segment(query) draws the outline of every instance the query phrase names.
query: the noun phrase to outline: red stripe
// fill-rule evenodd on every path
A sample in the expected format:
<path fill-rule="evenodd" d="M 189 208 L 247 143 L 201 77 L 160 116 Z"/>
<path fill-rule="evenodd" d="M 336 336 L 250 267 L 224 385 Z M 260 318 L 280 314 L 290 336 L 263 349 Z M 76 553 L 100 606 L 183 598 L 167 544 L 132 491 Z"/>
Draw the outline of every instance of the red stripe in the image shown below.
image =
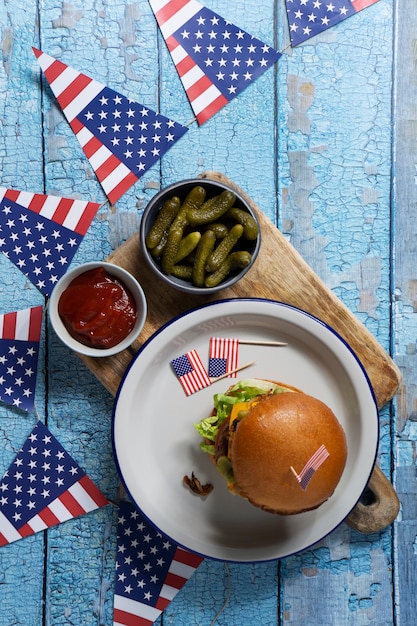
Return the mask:
<path fill-rule="evenodd" d="M 1 532 L 0 535 L 0 547 L 6 545 L 8 545 L 9 541 L 6 538 Z"/>
<path fill-rule="evenodd" d="M 108 198 L 111 204 L 115 204 L 120 197 L 134 184 L 137 182 L 138 178 L 133 172 L 130 172 L 121 182 L 112 189 L 112 191 L 107 193 Z"/>
<path fill-rule="evenodd" d="M 152 621 L 130 613 L 121 610 L 114 607 L 113 617 L 114 621 L 125 626 L 150 626 L 154 623 Z"/>
<path fill-rule="evenodd" d="M 100 205 L 97 203 L 89 202 L 86 206 L 74 230 L 76 232 L 81 235 L 85 235 L 94 217 L 95 216 Z"/>
<path fill-rule="evenodd" d="M 6 194 L 5 192 L 5 197 L 10 200 L 16 202 L 20 193 L 20 191 L 11 189 L 7 189 Z"/>
<path fill-rule="evenodd" d="M 201 564 L 204 558 L 194 553 L 189 552 L 177 547 L 176 551 L 173 558 L 174 561 L 177 561 L 190 566 L 196 568 Z"/>
<path fill-rule="evenodd" d="M 104 180 L 111 173 L 120 165 L 120 161 L 114 154 L 110 154 L 110 156 L 99 166 L 95 170 L 96 174 L 100 181 Z"/>
<path fill-rule="evenodd" d="M 84 514 L 85 511 L 71 493 L 67 489 L 59 498 L 59 499 L 65 507 L 69 510 L 73 517 Z"/>
<path fill-rule="evenodd" d="M 102 506 L 107 505 L 108 501 L 102 493 L 87 475 L 84 475 L 78 482 L 84 489 L 98 506 Z"/>
<path fill-rule="evenodd" d="M 44 205 L 47 198 L 47 195 L 41 194 L 34 194 L 29 204 L 28 208 L 32 211 L 39 214 L 41 211 Z"/>
<path fill-rule="evenodd" d="M 43 315 L 43 308 L 40 304 L 40 306 L 31 308 L 29 324 L 29 328 L 28 339 L 30 341 L 39 341 L 41 334 L 41 327 Z"/>
<path fill-rule="evenodd" d="M 180 44 L 178 42 L 175 38 L 175 37 L 171 35 L 165 40 L 169 51 L 171 52 L 175 50 Z"/>
<path fill-rule="evenodd" d="M 157 601 L 155 605 L 155 608 L 161 611 L 161 612 L 165 610 L 166 607 L 170 604 L 171 600 L 166 598 L 164 598 L 161 596 L 159 596 Z"/>
<path fill-rule="evenodd" d="M 362 10 L 376 3 L 379 0 L 352 0 L 352 3 L 353 7 L 357 12 Z"/>
<path fill-rule="evenodd" d="M 186 90 L 188 96 L 191 102 L 192 102 L 211 86 L 213 85 L 212 81 L 206 76 L 208 75 L 204 75 Z"/>
<path fill-rule="evenodd" d="M 3 326 L 2 339 L 15 339 L 16 329 L 17 312 L 12 312 L 4 314 L 3 319 Z"/>
<path fill-rule="evenodd" d="M 200 126 L 204 123 L 216 113 L 224 106 L 229 102 L 223 95 L 219 95 L 219 97 L 210 104 L 202 111 L 196 116 L 197 121 Z"/>
<path fill-rule="evenodd" d="M 182 588 L 187 581 L 188 579 L 182 577 L 177 575 L 170 572 L 168 572 L 164 582 L 164 584 L 168 585 L 178 590 Z"/>
<path fill-rule="evenodd" d="M 93 79 L 85 75 L 80 73 L 57 97 L 60 106 L 64 109 L 87 87 L 87 85 L 93 81 Z"/>
<path fill-rule="evenodd" d="M 156 12 L 155 16 L 159 24 L 162 25 L 169 19 L 178 11 L 188 4 L 190 0 L 172 0 L 157 12 Z"/>
<path fill-rule="evenodd" d="M 44 69 L 44 74 L 48 82 L 49 83 L 53 82 L 61 73 L 67 69 L 67 65 L 62 62 L 58 60 L 54 60 L 54 61 L 45 71 Z"/>
<path fill-rule="evenodd" d="M 74 203 L 73 199 L 62 198 L 58 204 L 53 215 L 52 220 L 62 225 L 71 209 Z"/>
<path fill-rule="evenodd" d="M 18 531 L 22 538 L 25 537 L 29 536 L 33 534 L 34 534 L 34 530 L 27 524 L 24 524 L 23 526 L 18 529 Z"/>
<path fill-rule="evenodd" d="M 196 65 L 192 58 L 188 55 L 185 57 L 180 61 L 176 64 L 176 68 L 179 75 L 181 77 L 194 67 L 196 66 Z"/>
<path fill-rule="evenodd" d="M 60 520 L 56 516 L 49 508 L 50 507 L 45 507 L 42 511 L 38 513 L 39 517 L 43 520 L 47 527 L 51 527 L 56 525 L 60 523 Z"/>
<path fill-rule="evenodd" d="M 75 119 L 71 120 L 70 125 L 74 133 L 76 134 L 81 131 L 84 127 L 84 126 L 77 118 L 73 118 Z"/>
<path fill-rule="evenodd" d="M 88 159 L 90 159 L 103 145 L 102 143 L 97 137 L 93 136 L 87 143 L 82 146 L 85 154 Z"/>

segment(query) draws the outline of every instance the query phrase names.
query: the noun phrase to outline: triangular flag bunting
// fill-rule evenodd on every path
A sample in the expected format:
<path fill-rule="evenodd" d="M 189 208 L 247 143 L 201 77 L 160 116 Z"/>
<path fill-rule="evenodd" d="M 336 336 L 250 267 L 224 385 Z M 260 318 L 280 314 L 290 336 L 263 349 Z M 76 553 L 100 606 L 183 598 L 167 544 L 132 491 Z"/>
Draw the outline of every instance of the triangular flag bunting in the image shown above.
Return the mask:
<path fill-rule="evenodd" d="M 115 578 L 113 624 L 119 626 L 131 626 L 135 624 L 144 626 L 153 624 L 202 562 L 204 558 L 179 547 L 155 529 L 139 512 L 133 504 L 126 502 L 121 502 L 119 508 L 117 539 L 117 554 Z"/>
<path fill-rule="evenodd" d="M 224 19 L 195 0 L 149 0 L 151 6 L 199 124 L 204 123 L 277 61 L 280 55 L 276 50 Z"/>
<path fill-rule="evenodd" d="M 185 126 L 155 112 L 46 54 L 34 48 L 35 55 L 53 92 L 107 196 L 112 205 L 188 130 Z"/>
<path fill-rule="evenodd" d="M 29 412 L 33 410 L 35 394 L 37 370 L 43 311 L 42 305 L 0 315 L 0 400 L 5 403 Z"/>
<path fill-rule="evenodd" d="M 48 195 L 20 191 L 0 187 L 0 249 L 45 296 L 49 296 L 58 280 L 66 271 L 93 219 L 100 205 L 98 203 L 71 199 Z"/>
<path fill-rule="evenodd" d="M 289 25 L 291 45 L 294 47 L 337 24 L 352 15 L 378 2 L 380 0 L 331 0 L 325 2 L 321 0 L 285 0 L 286 3 Z"/>
<path fill-rule="evenodd" d="M 0 547 L 106 505 L 108 501 L 86 474 L 66 451 L 43 423 L 39 421 L 34 428 L 0 483 Z"/>

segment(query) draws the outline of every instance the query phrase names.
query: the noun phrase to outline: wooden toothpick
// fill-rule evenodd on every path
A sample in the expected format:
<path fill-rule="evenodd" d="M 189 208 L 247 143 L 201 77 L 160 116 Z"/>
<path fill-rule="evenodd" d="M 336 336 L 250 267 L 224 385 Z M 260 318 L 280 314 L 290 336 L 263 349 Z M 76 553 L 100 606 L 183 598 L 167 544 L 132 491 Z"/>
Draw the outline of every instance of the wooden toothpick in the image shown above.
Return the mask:
<path fill-rule="evenodd" d="M 287 346 L 288 344 L 284 342 L 273 341 L 255 340 L 240 340 L 239 338 L 239 344 L 252 345 L 274 346 Z"/>
<path fill-rule="evenodd" d="M 216 382 L 217 381 L 225 378 L 231 375 L 232 374 L 242 370 L 254 364 L 255 362 L 256 361 L 252 361 L 247 363 L 246 364 L 233 369 L 218 377 L 212 378 L 212 382 Z"/>

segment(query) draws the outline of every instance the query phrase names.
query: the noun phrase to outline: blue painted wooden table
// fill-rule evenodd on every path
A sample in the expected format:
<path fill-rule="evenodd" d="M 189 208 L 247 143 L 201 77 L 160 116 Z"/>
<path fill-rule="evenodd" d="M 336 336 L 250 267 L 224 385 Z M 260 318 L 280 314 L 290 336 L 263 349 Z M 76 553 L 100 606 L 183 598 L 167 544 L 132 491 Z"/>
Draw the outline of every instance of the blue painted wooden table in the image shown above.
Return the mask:
<path fill-rule="evenodd" d="M 74 264 L 104 258 L 138 230 L 142 210 L 160 186 L 210 170 L 221 171 L 244 189 L 294 246 L 328 287 L 339 297 L 391 355 L 404 377 L 397 397 L 381 410 L 379 464 L 401 498 L 401 512 L 393 524 L 378 533 L 360 534 L 344 524 L 313 548 L 279 561 L 246 565 L 206 560 L 158 620 L 161 625 L 322 625 L 415 624 L 417 567 L 416 396 L 417 275 L 416 270 L 417 142 L 416 7 L 414 0 L 383 0 L 295 49 L 290 48 L 284 0 L 244 1 L 235 4 L 220 0 L 206 0 L 205 5 L 284 53 L 278 63 L 204 125 L 198 127 L 147 0 L 122 2 L 3 0 L 0 6 L 2 60 L 0 66 L 0 150 L 1 186 L 105 202 L 103 190 L 41 75 L 32 51 L 32 45 L 142 103 L 191 127 L 188 133 L 112 207 L 104 203 L 81 245 Z M 117 508 L 108 506 L 0 549 L 0 626 L 112 624 Z M 117 500 L 119 480 L 112 453 L 111 432 L 112 398 L 86 366 L 59 341 L 45 321 L 36 393 L 37 414 L 24 415 L 5 405 L 0 406 L 0 466 L 4 473 L 39 416 L 110 500 Z M 0 313 L 43 303 L 41 295 L 5 257 L 0 259 Z"/>

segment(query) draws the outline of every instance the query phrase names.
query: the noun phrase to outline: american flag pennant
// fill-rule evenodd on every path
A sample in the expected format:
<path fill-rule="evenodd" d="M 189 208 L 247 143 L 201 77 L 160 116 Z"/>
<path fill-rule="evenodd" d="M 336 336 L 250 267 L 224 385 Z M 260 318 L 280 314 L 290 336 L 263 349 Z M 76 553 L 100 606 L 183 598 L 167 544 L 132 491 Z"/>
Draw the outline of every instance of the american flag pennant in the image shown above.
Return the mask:
<path fill-rule="evenodd" d="M 276 62 L 281 55 L 273 48 L 234 25 L 195 0 L 149 0 L 151 6 L 199 125 L 204 123 Z"/>
<path fill-rule="evenodd" d="M 330 455 L 323 443 L 319 448 L 307 462 L 299 474 L 298 474 L 292 469 L 301 487 L 304 491 L 306 490 L 310 481 L 315 473 L 324 462 Z"/>
<path fill-rule="evenodd" d="M 28 412 L 33 410 L 34 404 L 37 370 L 43 311 L 42 305 L 22 310 L 7 313 L 0 315 L 0 401 Z"/>
<path fill-rule="evenodd" d="M 211 337 L 209 344 L 209 360 L 208 371 L 209 377 L 214 377 L 223 376 L 230 372 L 229 377 L 237 377 L 237 372 L 230 370 L 235 370 L 238 366 L 238 356 L 239 340 L 235 339 L 218 337 Z"/>
<path fill-rule="evenodd" d="M 0 186 L 0 249 L 8 259 L 18 267 L 45 296 L 49 297 L 55 285 L 67 269 L 100 206 L 98 203 L 9 189 Z"/>
<path fill-rule="evenodd" d="M 157 619 L 202 562 L 203 558 L 179 547 L 153 527 L 130 502 L 122 502 L 119 506 L 113 620 L 113 626 L 150 626 Z"/>
<path fill-rule="evenodd" d="M 285 0 L 288 17 L 291 45 L 294 47 L 337 24 L 354 14 L 380 1 L 377 0 Z"/>
<path fill-rule="evenodd" d="M 37 49 L 33 48 L 36 57 L 53 92 L 107 196 L 112 205 L 188 130 L 185 126 L 157 113 L 59 61 Z"/>
<path fill-rule="evenodd" d="M 19 452 L 0 482 L 0 547 L 106 505 L 108 501 L 91 480 L 42 422 L 38 421 Z"/>
<path fill-rule="evenodd" d="M 210 385 L 212 381 L 211 381 L 207 371 L 197 351 L 194 349 L 186 353 L 173 359 L 171 364 L 176 375 L 187 396 L 188 396 Z"/>

